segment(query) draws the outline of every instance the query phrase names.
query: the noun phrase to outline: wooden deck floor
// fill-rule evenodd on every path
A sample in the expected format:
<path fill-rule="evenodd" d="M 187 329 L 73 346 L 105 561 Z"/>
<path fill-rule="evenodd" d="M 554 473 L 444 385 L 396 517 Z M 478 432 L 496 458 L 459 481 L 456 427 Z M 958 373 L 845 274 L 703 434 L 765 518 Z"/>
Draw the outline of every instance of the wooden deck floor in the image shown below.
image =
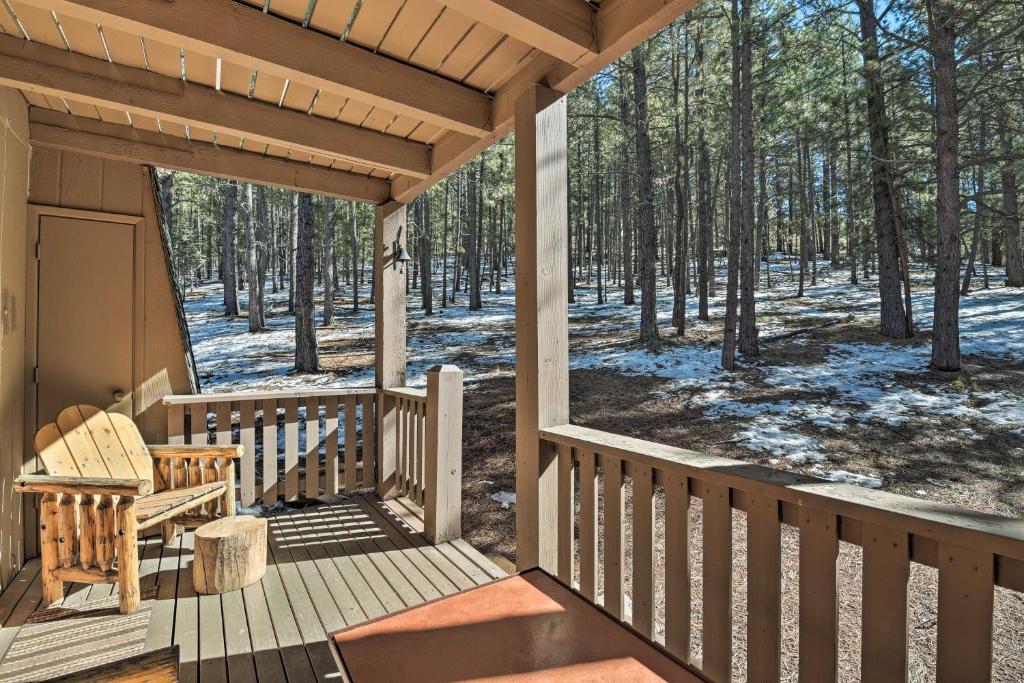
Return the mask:
<path fill-rule="evenodd" d="M 502 577 L 505 573 L 462 540 L 433 547 L 424 540 L 413 508 L 396 501 L 384 503 L 371 496 L 357 496 L 269 517 L 267 573 L 263 580 L 241 591 L 215 596 L 197 595 L 193 588 L 191 572 L 193 533 L 186 533 L 175 546 L 163 547 L 158 536 L 140 541 L 141 579 L 145 610 L 147 594 L 153 603 L 145 634 L 146 652 L 176 644 L 181 648 L 181 681 L 295 681 L 340 680 L 326 633 Z M 0 596 L 0 657 L 7 654 L 16 635 L 40 604 L 39 560 L 32 560 Z M 69 585 L 64 604 L 70 606 L 100 600 L 116 592 L 116 586 Z"/>

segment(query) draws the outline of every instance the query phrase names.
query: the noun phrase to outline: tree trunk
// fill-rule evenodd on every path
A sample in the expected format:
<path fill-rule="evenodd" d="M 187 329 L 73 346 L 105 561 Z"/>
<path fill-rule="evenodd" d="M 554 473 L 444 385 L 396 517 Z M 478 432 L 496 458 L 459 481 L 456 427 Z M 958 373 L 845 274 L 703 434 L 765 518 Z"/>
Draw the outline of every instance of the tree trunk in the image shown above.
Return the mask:
<path fill-rule="evenodd" d="M 661 345 L 657 324 L 656 269 L 657 238 L 654 220 L 654 202 L 653 169 L 649 128 L 646 56 L 644 48 L 635 46 L 632 51 L 633 88 L 636 120 L 635 145 L 639 182 L 638 229 L 639 281 L 641 292 L 640 343 L 650 350 L 655 350 Z"/>
<path fill-rule="evenodd" d="M 359 311 L 359 251 L 358 228 L 358 217 L 357 206 L 355 202 L 351 201 L 349 205 L 350 213 L 350 253 L 352 276 L 352 310 L 354 313 Z"/>
<path fill-rule="evenodd" d="M 871 164 L 872 194 L 874 205 L 874 222 L 876 234 L 878 266 L 878 283 L 881 303 L 880 312 L 880 329 L 883 336 L 899 339 L 910 337 L 900 286 L 899 250 L 896 220 L 897 206 L 891 167 L 888 162 L 892 157 L 889 141 L 889 128 L 885 102 L 885 90 L 877 35 L 878 29 L 872 0 L 857 0 L 861 34 L 861 51 L 864 64 L 864 79 L 867 107 L 867 118 L 872 159 Z"/>
<path fill-rule="evenodd" d="M 480 156 L 478 175 L 474 176 L 470 170 L 471 183 L 468 200 L 473 208 L 470 221 L 467 227 L 468 237 L 466 258 L 467 262 L 467 282 L 469 290 L 469 310 L 480 310 L 482 306 L 480 291 L 480 238 L 483 219 L 483 184 L 485 180 L 485 166 L 484 157 Z"/>
<path fill-rule="evenodd" d="M 224 288 L 224 303 L 226 316 L 239 316 L 236 267 L 236 246 L 237 184 L 235 180 L 229 180 L 223 186 L 222 245 L 222 276 Z"/>
<path fill-rule="evenodd" d="M 258 332 L 261 328 L 262 312 L 261 314 L 262 302 L 260 296 L 260 287 L 256 286 L 259 280 L 258 244 L 256 234 L 256 224 L 255 207 L 252 183 L 247 183 L 246 189 L 245 235 L 246 239 L 246 268 L 250 285 L 248 293 L 248 332 Z"/>
<path fill-rule="evenodd" d="M 295 370 L 302 372 L 315 372 L 319 370 L 315 328 L 314 289 L 315 264 L 314 251 L 314 236 L 315 232 L 312 197 L 309 193 L 300 193 L 297 197 L 297 225 L 296 238 L 294 303 L 295 309 Z"/>
<path fill-rule="evenodd" d="M 431 218 L 430 213 L 430 194 L 423 194 L 417 207 L 419 233 L 418 248 L 420 260 L 421 282 L 421 304 L 426 316 L 433 315 L 432 302 L 432 239 L 430 229 Z"/>
<path fill-rule="evenodd" d="M 754 196 L 755 192 L 753 88 L 752 55 L 752 0 L 743 0 L 742 13 L 742 40 L 740 51 L 741 88 L 740 93 L 740 139 L 742 170 L 739 189 L 741 193 L 741 214 L 738 226 L 734 225 L 740 232 L 740 293 L 739 352 L 746 357 L 758 356 L 758 331 L 756 326 L 755 297 L 756 273 Z"/>
<path fill-rule="evenodd" d="M 1008 159 L 1003 165 L 1001 171 L 1003 224 L 1003 234 L 1005 241 L 1005 256 L 1006 278 L 1005 285 L 1009 287 L 1024 287 L 1024 256 L 1021 244 L 1021 226 L 1016 172 L 1014 162 Z M 1004 151 L 1009 157 L 1012 153 L 1012 141 L 1006 115 L 1001 116 L 1001 134 Z"/>
<path fill-rule="evenodd" d="M 324 227 L 323 270 L 324 293 L 323 324 L 327 326 L 332 324 L 334 315 L 334 303 L 336 279 L 335 238 L 335 215 L 336 203 L 334 198 L 326 196 L 323 200 L 323 223 Z"/>
<path fill-rule="evenodd" d="M 937 250 L 931 367 L 936 370 L 955 371 L 960 370 L 959 328 L 958 324 L 960 251 L 959 222 L 960 214 L 956 66 L 955 44 L 956 40 L 954 22 L 958 7 L 946 0 L 929 0 L 929 35 L 934 63 L 937 205 Z"/>
<path fill-rule="evenodd" d="M 964 273 L 960 292 L 960 296 L 968 296 L 970 291 L 971 283 L 974 273 L 977 256 L 982 235 L 982 208 L 986 178 L 984 164 L 979 164 L 975 167 L 974 188 L 976 193 L 974 219 L 974 227 L 971 246 L 966 267 Z M 980 119 L 978 133 L 978 158 L 984 157 L 986 152 L 987 130 L 987 112 L 983 109 L 980 113 Z"/>
<path fill-rule="evenodd" d="M 288 312 L 295 312 L 297 242 L 300 220 L 299 213 L 299 198 L 298 193 L 292 193 L 292 217 L 287 256 L 288 296 Z"/>
<path fill-rule="evenodd" d="M 620 198 L 622 210 L 622 256 L 624 297 L 623 301 L 625 305 L 635 305 L 633 263 L 633 224 L 631 212 L 631 189 L 630 162 L 627 142 L 624 146 L 621 162 L 621 181 L 622 185 Z M 626 85 L 625 69 L 620 69 L 618 79 L 620 91 L 620 120 L 623 130 L 623 140 L 628 141 L 631 137 L 635 138 L 635 132 L 631 124 Z"/>
<path fill-rule="evenodd" d="M 741 185 L 741 139 L 741 76 L 740 15 L 737 0 L 731 0 L 730 34 L 731 38 L 731 76 L 729 162 L 727 190 L 728 199 L 727 216 L 727 280 L 723 342 L 721 362 L 723 368 L 730 371 L 735 369 L 736 336 L 740 250 L 741 214 L 743 210 L 743 189 Z"/>

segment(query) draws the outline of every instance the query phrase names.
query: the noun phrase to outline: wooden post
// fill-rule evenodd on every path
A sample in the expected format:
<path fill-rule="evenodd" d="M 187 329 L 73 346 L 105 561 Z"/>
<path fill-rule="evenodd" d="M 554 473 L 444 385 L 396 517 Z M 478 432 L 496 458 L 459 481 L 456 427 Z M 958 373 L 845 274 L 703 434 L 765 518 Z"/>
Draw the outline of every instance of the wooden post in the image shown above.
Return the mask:
<path fill-rule="evenodd" d="M 569 422 L 568 364 L 567 121 L 565 97 L 538 84 L 527 88 L 515 103 L 515 124 L 516 354 L 516 427 L 517 563 L 519 571 L 539 566 L 551 573 L 557 572 L 557 472 L 554 449 L 542 448 L 537 430 Z"/>
<path fill-rule="evenodd" d="M 117 528 L 117 549 L 119 602 L 120 614 L 134 613 L 140 606 L 139 566 L 137 540 L 138 530 L 133 496 L 121 496 L 116 506 Z"/>
<path fill-rule="evenodd" d="M 235 463 L 233 458 L 223 458 L 221 461 L 221 478 L 228 483 L 225 493 L 221 500 L 222 509 L 221 514 L 224 517 L 230 517 L 235 516 L 236 512 L 235 497 L 235 486 L 234 484 L 236 476 L 235 469 Z M 253 453 L 255 450 L 254 445 L 251 450 L 246 445 L 246 453 Z"/>
<path fill-rule="evenodd" d="M 406 363 L 406 285 L 405 264 L 395 264 L 395 242 L 404 247 L 407 238 L 405 205 L 392 202 L 376 207 L 374 246 L 375 360 L 376 387 L 378 392 L 378 407 L 377 443 L 379 449 L 377 463 L 378 473 L 377 490 L 382 499 L 396 496 L 396 444 L 397 412 L 394 400 L 384 395 L 384 389 L 404 386 Z"/>
<path fill-rule="evenodd" d="M 40 523 L 40 543 L 42 594 L 43 606 L 49 606 L 63 597 L 63 582 L 54 576 L 54 571 L 59 567 L 59 543 L 60 507 L 57 494 L 48 493 L 43 495 L 41 502 Z"/>
<path fill-rule="evenodd" d="M 463 415 L 463 372 L 453 365 L 439 365 L 429 369 L 427 376 L 427 403 L 425 457 L 425 531 L 429 541 L 436 544 L 459 538 L 461 534 L 462 421 Z"/>

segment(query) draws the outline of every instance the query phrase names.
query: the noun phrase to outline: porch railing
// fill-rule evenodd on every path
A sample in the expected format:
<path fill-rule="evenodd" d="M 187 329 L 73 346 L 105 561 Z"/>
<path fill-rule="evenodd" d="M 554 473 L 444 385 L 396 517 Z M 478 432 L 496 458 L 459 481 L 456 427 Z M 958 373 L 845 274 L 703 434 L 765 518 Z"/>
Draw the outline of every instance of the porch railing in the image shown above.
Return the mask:
<path fill-rule="evenodd" d="M 435 366 L 427 372 L 427 389 L 395 388 L 384 390 L 385 400 L 393 401 L 396 422 L 394 447 L 395 465 L 395 486 L 397 494 L 407 496 L 424 509 L 424 524 L 427 536 L 432 542 L 439 543 L 461 536 L 461 471 L 463 374 L 456 366 Z"/>
<path fill-rule="evenodd" d="M 239 464 L 239 499 L 244 508 L 259 502 L 270 506 L 277 500 L 295 501 L 302 495 L 308 497 L 374 487 L 375 465 L 376 390 L 372 388 L 334 389 L 252 392 L 166 396 L 164 402 L 168 409 L 168 435 L 171 444 L 197 443 L 242 444 L 245 452 Z"/>
<path fill-rule="evenodd" d="M 950 506 L 846 485 L 569 425 L 540 430 L 542 453 L 557 484 L 541 490 L 557 492 L 556 500 L 543 500 L 540 517 L 558 520 L 553 534 L 558 577 L 570 587 L 578 574 L 578 591 L 595 602 L 602 591 L 605 610 L 653 640 L 656 629 L 656 594 L 664 595 L 664 641 L 667 648 L 685 661 L 694 661 L 712 681 L 727 681 L 731 678 L 733 630 L 732 570 L 734 509 L 745 512 L 747 564 L 747 661 L 750 680 L 778 681 L 780 669 L 782 582 L 782 524 L 797 528 L 799 537 L 799 676 L 802 681 L 836 681 L 838 661 L 837 563 L 840 540 L 863 547 L 861 678 L 867 681 L 906 681 L 908 660 L 908 582 L 911 562 L 938 568 L 936 680 L 940 681 L 987 681 L 991 679 L 994 586 L 1024 592 L 1024 521 L 972 512 Z M 702 500 L 702 658 L 691 658 L 690 499 Z M 664 586 L 656 585 L 657 489 L 664 491 Z M 632 496 L 631 610 L 626 607 L 625 511 L 628 488 Z M 599 525 L 599 487 L 603 492 L 603 525 Z M 577 543 L 574 497 L 578 495 L 579 526 Z"/>
<path fill-rule="evenodd" d="M 427 371 L 427 389 L 395 388 L 378 391 L 371 388 L 224 393 L 166 396 L 163 400 L 168 410 L 168 432 L 170 444 L 240 443 L 245 449 L 238 467 L 238 497 L 243 507 L 318 496 L 374 488 L 380 481 L 395 479 L 394 494 L 407 496 L 423 509 L 425 534 L 430 541 L 439 543 L 461 537 L 461 502 L 463 373 L 454 366 L 442 365 Z M 384 410 L 395 412 L 395 430 L 378 438 L 382 399 L 385 403 Z M 383 472 L 381 463 L 394 462 L 394 472 Z"/>

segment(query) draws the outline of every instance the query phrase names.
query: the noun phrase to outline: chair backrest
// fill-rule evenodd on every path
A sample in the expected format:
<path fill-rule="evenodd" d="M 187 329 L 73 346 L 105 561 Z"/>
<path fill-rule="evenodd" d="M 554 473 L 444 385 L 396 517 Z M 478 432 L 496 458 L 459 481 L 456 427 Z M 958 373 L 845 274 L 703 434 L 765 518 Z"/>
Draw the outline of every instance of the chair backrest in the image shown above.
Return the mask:
<path fill-rule="evenodd" d="M 141 479 L 153 483 L 153 463 L 143 439 L 134 422 L 124 415 L 106 412 L 90 405 L 73 405 L 61 411 L 54 422 L 44 426 L 35 434 L 34 447 L 49 475 Z"/>

